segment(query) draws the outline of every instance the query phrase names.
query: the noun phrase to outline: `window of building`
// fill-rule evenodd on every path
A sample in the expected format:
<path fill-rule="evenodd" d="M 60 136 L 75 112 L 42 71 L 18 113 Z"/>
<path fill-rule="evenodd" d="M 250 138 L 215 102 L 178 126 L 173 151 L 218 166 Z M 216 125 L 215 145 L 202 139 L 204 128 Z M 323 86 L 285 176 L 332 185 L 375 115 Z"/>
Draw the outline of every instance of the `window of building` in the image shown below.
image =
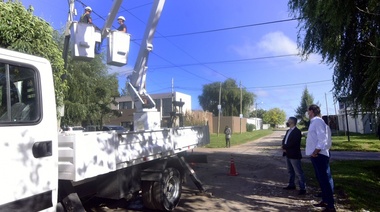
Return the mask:
<path fill-rule="evenodd" d="M 123 102 L 119 102 L 119 109 L 133 109 L 132 106 L 132 101 L 127 101 Z"/>
<path fill-rule="evenodd" d="M 165 116 L 170 116 L 170 112 L 172 112 L 172 99 L 170 98 L 163 98 L 162 101 L 162 115 Z"/>
<path fill-rule="evenodd" d="M 155 101 L 157 111 L 161 111 L 161 99 L 154 99 L 154 103 Z"/>

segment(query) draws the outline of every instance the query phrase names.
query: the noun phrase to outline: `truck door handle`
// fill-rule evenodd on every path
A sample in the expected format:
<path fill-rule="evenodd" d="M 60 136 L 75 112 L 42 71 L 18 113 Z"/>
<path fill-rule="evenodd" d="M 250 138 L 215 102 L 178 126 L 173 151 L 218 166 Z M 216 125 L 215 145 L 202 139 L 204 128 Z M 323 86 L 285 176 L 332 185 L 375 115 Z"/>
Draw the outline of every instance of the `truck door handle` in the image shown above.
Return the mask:
<path fill-rule="evenodd" d="M 43 142 L 38 142 L 34 143 L 32 149 L 33 155 L 35 158 L 39 158 L 43 157 L 52 156 L 52 141 L 41 141 Z"/>

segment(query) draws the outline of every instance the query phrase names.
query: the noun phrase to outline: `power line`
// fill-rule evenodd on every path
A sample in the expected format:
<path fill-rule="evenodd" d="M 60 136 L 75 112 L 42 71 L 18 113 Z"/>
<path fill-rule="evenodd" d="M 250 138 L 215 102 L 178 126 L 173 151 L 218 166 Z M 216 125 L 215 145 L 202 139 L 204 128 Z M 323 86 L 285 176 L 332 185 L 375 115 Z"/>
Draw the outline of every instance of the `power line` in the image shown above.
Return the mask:
<path fill-rule="evenodd" d="M 191 72 L 185 69 L 178 66 L 172 62 L 153 52 L 151 53 L 153 54 L 161 59 L 175 67 L 179 68 L 184 71 L 190 74 L 207 81 L 211 82 L 210 80 L 198 75 Z M 127 10 L 122 6 L 120 7 L 123 9 L 138 20 L 143 23 L 146 24 L 145 22 L 133 14 L 129 11 Z M 183 50 L 176 45 L 174 45 L 173 43 L 171 44 L 177 47 L 179 49 L 184 52 L 184 50 Z M 187 53 L 189 57 L 190 56 L 191 58 L 191 55 Z M 135 40 L 134 42 L 137 44 Z M 159 33 L 158 31 L 155 32 Z"/>
<path fill-rule="evenodd" d="M 185 33 L 170 35 L 169 35 L 164 36 L 168 38 L 171 37 L 188 36 L 190 35 L 201 34 L 215 32 L 229 30 L 237 29 L 242 28 L 252 27 L 265 25 L 274 24 L 285 22 L 294 21 L 294 20 L 298 20 L 301 18 L 290 18 L 292 19 L 287 19 L 272 21 L 258 23 L 245 25 L 236 26 L 232 27 L 228 27 L 216 29 L 206 30 L 202 31 Z"/>
<path fill-rule="evenodd" d="M 176 47 L 181 51 L 197 62 L 198 62 L 198 64 L 203 66 L 208 69 L 226 78 L 228 78 L 227 76 L 219 72 L 212 68 L 201 62 L 197 59 L 188 53 L 188 52 L 181 48 L 177 45 L 173 43 L 173 42 L 166 38 L 166 36 L 163 36 L 167 41 Z M 158 33 L 160 34 L 159 31 Z"/>
<path fill-rule="evenodd" d="M 105 18 L 100 15 L 93 10 L 92 9 L 91 13 L 96 15 L 97 16 L 101 19 L 105 21 Z M 80 0 L 75 0 L 78 2 L 81 4 L 82 4 L 83 7 L 89 6 L 88 5 L 84 3 Z"/>
<path fill-rule="evenodd" d="M 245 89 L 249 90 L 253 89 L 262 88 L 277 88 L 286 87 L 302 85 L 314 84 L 327 82 L 331 82 L 331 79 L 327 79 L 329 80 L 323 80 L 307 82 L 299 83 L 290 84 L 274 85 L 265 86 L 257 87 L 245 87 Z M 197 91 L 201 90 L 198 88 L 186 87 L 178 86 L 174 86 L 174 88 L 185 90 Z M 237 88 L 233 87 L 235 88 L 230 88 L 231 89 L 239 89 L 241 88 Z M 164 88 L 161 90 L 166 89 L 166 88 L 165 88 Z M 166 87 L 168 88 L 172 88 L 170 87 Z M 229 88 L 225 88 L 228 89 L 230 89 Z"/>
<path fill-rule="evenodd" d="M 182 68 L 186 66 L 201 65 L 210 70 L 226 78 L 230 78 L 229 77 L 206 65 L 207 64 L 229 63 L 234 62 L 239 62 L 251 60 L 267 59 L 274 58 L 293 56 L 297 56 L 297 54 L 287 55 L 283 55 L 263 57 L 243 59 L 237 60 L 231 60 L 219 61 L 203 63 L 198 60 L 180 47 L 172 42 L 166 38 L 173 37 L 184 36 L 198 34 L 214 32 L 227 30 L 231 30 L 241 28 L 258 26 L 278 23 L 290 21 L 297 20 L 297 18 L 290 19 L 286 19 L 266 22 L 251 24 L 232 27 L 221 28 L 195 32 L 185 33 L 165 36 L 157 31 L 158 35 L 159 34 L 168 41 L 174 46 L 183 52 L 198 63 L 191 64 L 177 65 L 157 54 L 153 52 L 152 54 L 156 55 L 156 56 L 170 64 L 171 66 L 156 68 L 154 69 L 159 69 L 173 67 L 179 68 L 184 71 L 199 78 L 203 79 L 207 81 L 212 82 L 211 81 L 203 77 L 193 73 L 187 70 Z M 121 6 L 122 12 L 127 12 L 141 22 L 144 23 L 143 21 L 133 14 L 127 9 Z M 143 7 L 152 3 L 148 3 L 133 8 L 131 9 Z M 80 0 L 76 0 L 84 6 L 87 6 Z M 140 45 L 135 41 L 139 39 L 135 39 L 131 41 L 138 45 Z M 98 14 L 93 13 L 104 20 L 106 20 Z M 121 75 L 124 72 L 120 72 Z"/>
<path fill-rule="evenodd" d="M 177 66 L 181 67 L 192 66 L 208 64 L 221 64 L 228 63 L 241 62 L 257 60 L 270 59 L 286 57 L 299 56 L 299 54 L 288 54 L 284 55 L 278 55 L 270 56 L 258 57 L 241 59 L 231 60 L 212 61 L 210 62 L 193 63 L 177 65 L 176 68 Z M 153 67 L 151 68 L 156 70 L 159 69 L 173 68 L 173 66 L 162 66 L 158 67 Z"/>
<path fill-rule="evenodd" d="M 331 79 L 327 80 L 314 81 L 301 83 L 288 84 L 280 85 L 267 86 L 255 87 L 247 87 L 250 89 L 265 88 L 276 88 L 283 87 L 296 86 L 298 85 L 313 84 L 327 82 L 331 82 Z"/>

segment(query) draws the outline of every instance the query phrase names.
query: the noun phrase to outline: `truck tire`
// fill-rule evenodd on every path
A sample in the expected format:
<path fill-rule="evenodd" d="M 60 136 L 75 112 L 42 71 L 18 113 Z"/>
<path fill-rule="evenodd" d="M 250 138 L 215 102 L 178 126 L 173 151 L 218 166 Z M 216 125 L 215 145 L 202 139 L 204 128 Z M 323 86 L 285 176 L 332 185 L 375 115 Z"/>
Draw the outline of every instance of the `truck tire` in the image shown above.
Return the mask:
<path fill-rule="evenodd" d="M 156 210 L 156 208 L 153 201 L 153 187 L 154 181 L 142 181 L 142 198 L 144 207 L 149 209 Z"/>
<path fill-rule="evenodd" d="M 180 172 L 176 169 L 171 167 L 167 168 L 163 171 L 162 179 L 157 182 L 153 182 L 152 191 L 153 196 L 152 197 L 153 202 L 157 210 L 167 211 L 171 211 L 178 205 L 181 195 L 182 190 L 181 177 Z"/>

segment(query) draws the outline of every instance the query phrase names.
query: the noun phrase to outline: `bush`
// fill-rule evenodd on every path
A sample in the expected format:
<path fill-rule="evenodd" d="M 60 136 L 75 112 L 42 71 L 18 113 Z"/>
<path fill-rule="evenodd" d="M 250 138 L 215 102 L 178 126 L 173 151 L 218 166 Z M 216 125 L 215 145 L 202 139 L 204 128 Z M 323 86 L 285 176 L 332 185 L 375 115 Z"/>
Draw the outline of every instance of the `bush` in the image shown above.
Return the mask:
<path fill-rule="evenodd" d="M 247 122 L 246 126 L 247 132 L 251 132 L 256 129 L 256 126 L 253 124 L 248 124 Z"/>

